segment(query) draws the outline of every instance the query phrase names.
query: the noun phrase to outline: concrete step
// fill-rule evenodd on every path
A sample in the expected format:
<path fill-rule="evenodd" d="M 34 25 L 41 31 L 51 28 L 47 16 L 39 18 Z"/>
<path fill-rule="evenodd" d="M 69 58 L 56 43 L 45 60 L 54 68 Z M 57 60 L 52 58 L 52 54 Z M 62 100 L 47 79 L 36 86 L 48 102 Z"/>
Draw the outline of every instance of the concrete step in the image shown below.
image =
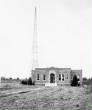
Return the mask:
<path fill-rule="evenodd" d="M 57 83 L 45 83 L 45 86 L 57 86 Z"/>

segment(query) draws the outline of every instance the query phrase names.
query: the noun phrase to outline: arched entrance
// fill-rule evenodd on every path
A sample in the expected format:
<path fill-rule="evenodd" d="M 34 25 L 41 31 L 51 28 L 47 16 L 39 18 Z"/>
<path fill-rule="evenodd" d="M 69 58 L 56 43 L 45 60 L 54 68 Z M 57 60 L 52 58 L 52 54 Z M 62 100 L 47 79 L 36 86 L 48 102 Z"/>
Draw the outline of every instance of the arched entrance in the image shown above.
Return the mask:
<path fill-rule="evenodd" d="M 55 83 L 55 75 L 56 74 L 52 73 L 50 75 L 50 83 Z"/>

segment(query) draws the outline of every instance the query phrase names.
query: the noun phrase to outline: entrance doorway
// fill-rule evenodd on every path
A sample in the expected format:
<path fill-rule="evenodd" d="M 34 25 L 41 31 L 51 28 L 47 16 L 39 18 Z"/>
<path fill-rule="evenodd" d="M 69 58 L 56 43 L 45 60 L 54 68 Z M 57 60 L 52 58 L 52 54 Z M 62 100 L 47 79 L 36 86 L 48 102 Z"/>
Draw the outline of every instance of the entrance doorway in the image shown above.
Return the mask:
<path fill-rule="evenodd" d="M 50 76 L 50 83 L 55 83 L 55 74 L 51 73 Z"/>

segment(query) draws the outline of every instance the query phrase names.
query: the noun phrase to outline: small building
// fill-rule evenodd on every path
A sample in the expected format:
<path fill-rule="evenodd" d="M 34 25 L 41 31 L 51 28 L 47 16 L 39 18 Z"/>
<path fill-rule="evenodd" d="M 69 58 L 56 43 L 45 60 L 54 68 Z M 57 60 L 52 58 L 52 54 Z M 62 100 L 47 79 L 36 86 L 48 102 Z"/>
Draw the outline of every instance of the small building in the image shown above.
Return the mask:
<path fill-rule="evenodd" d="M 32 76 L 31 76 L 33 81 L 34 81 L 36 85 L 52 86 L 63 85 L 71 85 L 71 81 L 72 81 L 75 74 L 78 79 L 78 83 L 79 82 L 81 86 L 82 82 L 82 70 L 71 70 L 71 68 L 59 68 L 51 67 L 49 68 L 35 68 L 35 70 L 32 70 Z"/>

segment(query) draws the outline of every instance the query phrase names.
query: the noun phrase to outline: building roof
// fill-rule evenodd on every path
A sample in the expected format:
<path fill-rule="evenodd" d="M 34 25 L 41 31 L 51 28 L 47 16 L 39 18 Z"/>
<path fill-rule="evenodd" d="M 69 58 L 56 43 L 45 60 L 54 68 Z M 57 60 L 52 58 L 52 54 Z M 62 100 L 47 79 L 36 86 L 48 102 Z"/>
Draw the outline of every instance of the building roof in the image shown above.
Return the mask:
<path fill-rule="evenodd" d="M 34 70 L 48 70 L 53 69 L 58 70 L 56 69 L 60 70 L 64 70 L 68 69 L 71 70 L 71 68 L 61 68 L 53 67 L 50 67 L 46 68 L 37 68 Z"/>

